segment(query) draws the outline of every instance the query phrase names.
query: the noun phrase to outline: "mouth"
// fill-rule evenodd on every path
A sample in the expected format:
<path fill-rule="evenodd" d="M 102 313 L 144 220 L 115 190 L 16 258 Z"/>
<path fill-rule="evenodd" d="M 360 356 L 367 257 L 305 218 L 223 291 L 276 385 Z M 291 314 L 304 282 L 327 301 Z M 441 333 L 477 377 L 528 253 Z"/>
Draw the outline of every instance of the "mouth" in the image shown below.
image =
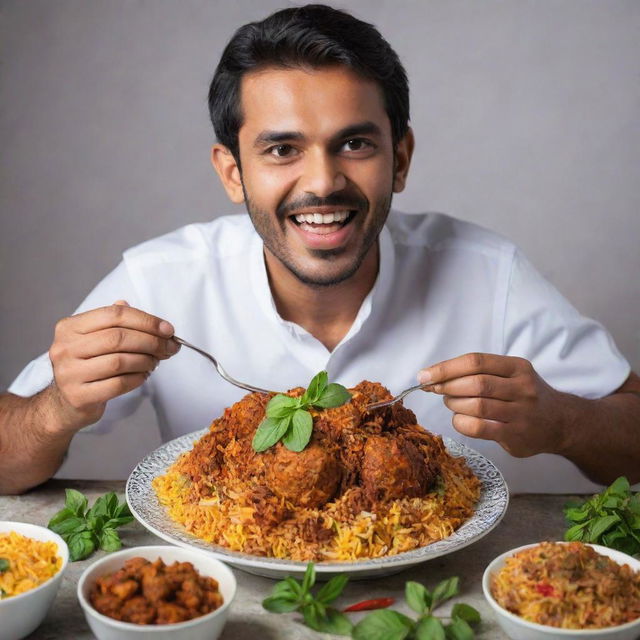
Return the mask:
<path fill-rule="evenodd" d="M 311 234 L 317 236 L 328 236 L 338 233 L 348 225 L 353 220 L 357 213 L 357 210 L 350 210 L 344 209 L 325 212 L 314 211 L 312 212 L 303 212 L 292 215 L 289 218 L 296 227 L 305 234 Z"/>

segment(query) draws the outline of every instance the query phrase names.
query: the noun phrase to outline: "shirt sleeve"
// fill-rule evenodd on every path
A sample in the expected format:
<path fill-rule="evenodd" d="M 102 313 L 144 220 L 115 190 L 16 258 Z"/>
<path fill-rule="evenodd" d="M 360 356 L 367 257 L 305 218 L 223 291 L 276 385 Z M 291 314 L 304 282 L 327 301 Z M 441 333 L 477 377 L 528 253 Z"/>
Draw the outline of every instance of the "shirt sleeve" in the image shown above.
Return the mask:
<path fill-rule="evenodd" d="M 535 369 L 550 385 L 559 390 L 588 398 L 599 398 L 610 394 L 623 384 L 630 372 L 630 365 L 618 350 L 611 336 L 603 326 L 594 320 L 583 316 L 550 284 L 517 249 L 514 256 L 506 304 L 504 334 L 504 352 L 508 355 L 524 357 L 531 361 Z"/>
<path fill-rule="evenodd" d="M 76 310 L 73 315 L 86 311 L 109 305 L 120 299 L 125 300 L 132 306 L 136 306 L 138 298 L 124 263 L 123 261 L 101 281 L 89 294 Z M 51 362 L 47 353 L 43 353 L 26 366 L 8 388 L 8 392 L 24 397 L 30 397 L 41 391 L 53 381 L 53 372 Z M 109 432 L 116 421 L 133 414 L 137 409 L 147 393 L 147 387 L 146 383 L 140 387 L 109 401 L 102 418 L 97 422 L 82 430 L 101 433 Z"/>

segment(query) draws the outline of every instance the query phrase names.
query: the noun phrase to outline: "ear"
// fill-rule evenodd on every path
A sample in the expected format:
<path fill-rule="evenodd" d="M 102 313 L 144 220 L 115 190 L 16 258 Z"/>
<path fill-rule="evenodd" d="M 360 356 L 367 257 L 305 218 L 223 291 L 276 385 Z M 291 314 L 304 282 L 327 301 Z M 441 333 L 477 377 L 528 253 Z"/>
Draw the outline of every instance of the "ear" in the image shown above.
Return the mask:
<path fill-rule="evenodd" d="M 229 198 L 234 203 L 239 204 L 244 202 L 244 195 L 242 187 L 241 174 L 240 169 L 236 160 L 230 150 L 225 145 L 217 144 L 212 147 L 211 154 L 211 162 L 220 179 Z"/>
<path fill-rule="evenodd" d="M 402 140 L 400 140 L 395 149 L 394 168 L 393 191 L 398 193 L 404 190 L 413 152 L 414 148 L 414 135 L 410 127 Z"/>

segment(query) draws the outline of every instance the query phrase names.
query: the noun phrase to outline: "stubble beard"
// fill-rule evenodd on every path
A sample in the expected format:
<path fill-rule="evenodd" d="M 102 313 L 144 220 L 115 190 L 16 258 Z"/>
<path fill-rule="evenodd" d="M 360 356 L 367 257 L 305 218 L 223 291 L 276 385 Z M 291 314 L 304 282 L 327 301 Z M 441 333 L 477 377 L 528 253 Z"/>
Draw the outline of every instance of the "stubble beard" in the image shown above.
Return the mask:
<path fill-rule="evenodd" d="M 246 207 L 255 229 L 262 239 L 264 245 L 287 269 L 294 276 L 303 284 L 315 288 L 324 288 L 339 284 L 354 276 L 361 266 L 370 249 L 377 240 L 387 218 L 391 206 L 392 196 L 392 191 L 378 204 L 372 215 L 374 223 L 366 230 L 357 254 L 352 261 L 339 272 L 325 275 L 305 272 L 300 265 L 296 264 L 284 240 L 287 231 L 286 226 L 286 217 L 277 214 L 275 223 L 271 222 L 273 216 L 255 205 L 246 190 L 243 182 L 243 188 Z M 346 250 L 342 248 L 324 250 L 312 249 L 307 252 L 315 258 L 331 263 L 340 258 Z M 279 225 L 282 235 L 274 228 L 275 224 Z"/>

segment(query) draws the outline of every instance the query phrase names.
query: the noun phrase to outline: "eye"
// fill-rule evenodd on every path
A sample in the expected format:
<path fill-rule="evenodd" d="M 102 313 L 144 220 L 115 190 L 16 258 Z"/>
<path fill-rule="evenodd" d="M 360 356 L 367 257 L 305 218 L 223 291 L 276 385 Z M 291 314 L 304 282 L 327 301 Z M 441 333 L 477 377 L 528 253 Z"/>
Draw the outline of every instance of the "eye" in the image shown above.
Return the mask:
<path fill-rule="evenodd" d="M 343 150 L 355 152 L 359 152 L 367 150 L 373 148 L 372 143 L 362 138 L 353 138 L 346 141 L 343 145 Z"/>
<path fill-rule="evenodd" d="M 280 144 L 274 146 L 267 149 L 267 153 L 277 158 L 287 158 L 295 155 L 296 151 L 292 145 L 286 144 Z"/>

